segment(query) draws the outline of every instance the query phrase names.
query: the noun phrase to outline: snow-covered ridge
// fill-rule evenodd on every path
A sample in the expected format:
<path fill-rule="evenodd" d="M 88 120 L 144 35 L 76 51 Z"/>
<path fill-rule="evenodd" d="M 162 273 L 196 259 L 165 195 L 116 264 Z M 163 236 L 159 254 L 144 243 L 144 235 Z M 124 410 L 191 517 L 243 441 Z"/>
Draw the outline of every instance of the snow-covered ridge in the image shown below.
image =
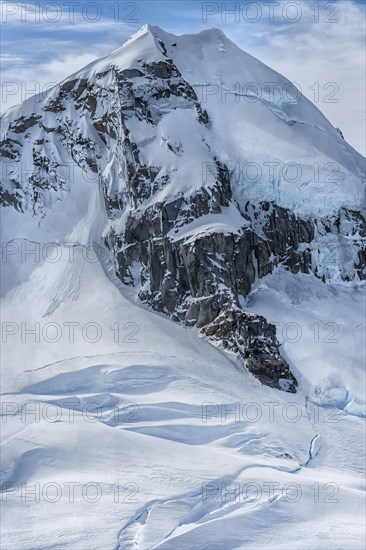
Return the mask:
<path fill-rule="evenodd" d="M 240 49 L 226 37 L 220 29 L 211 27 L 198 33 L 178 36 L 166 32 L 156 26 L 145 25 L 123 45 L 106 57 L 90 64 L 65 80 L 87 79 L 90 84 L 101 74 L 106 73 L 99 85 L 113 86 L 113 67 L 123 70 L 139 68 L 140 63 L 161 63 L 170 58 L 184 78 L 195 90 L 202 107 L 207 110 L 211 123 L 209 135 L 210 144 L 223 161 L 235 171 L 234 194 L 239 202 L 265 200 L 274 201 L 279 205 L 303 215 L 317 217 L 335 214 L 341 207 L 359 210 L 365 206 L 365 159 L 349 145 L 316 107 L 296 90 L 288 80 Z M 44 102 L 32 97 L 21 106 L 10 111 L 3 119 L 4 132 L 17 117 L 39 112 Z M 48 92 L 45 102 L 58 94 L 59 86 Z"/>

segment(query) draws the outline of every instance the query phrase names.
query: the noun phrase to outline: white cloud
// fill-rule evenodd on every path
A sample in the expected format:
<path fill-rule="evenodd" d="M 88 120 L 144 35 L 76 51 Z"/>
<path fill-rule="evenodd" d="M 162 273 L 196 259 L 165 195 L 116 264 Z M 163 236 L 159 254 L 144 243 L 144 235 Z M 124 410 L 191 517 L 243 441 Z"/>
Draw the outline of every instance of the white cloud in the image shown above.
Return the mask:
<path fill-rule="evenodd" d="M 78 55 L 70 53 L 65 54 L 62 59 L 53 59 L 46 63 L 40 63 L 19 68 L 15 72 L 13 65 L 3 71 L 2 82 L 2 111 L 20 103 L 35 93 L 43 92 L 93 61 L 109 52 L 113 48 L 109 48 L 108 45 L 96 46 L 89 52 L 83 51 L 77 43 L 73 48 L 79 51 Z"/>
<path fill-rule="evenodd" d="M 49 33 L 73 33 L 79 35 L 81 43 L 87 34 L 93 33 L 124 34 L 135 32 L 132 14 L 131 19 L 125 20 L 121 17 L 115 17 L 111 9 L 102 11 L 103 4 L 99 2 L 74 2 L 75 8 L 71 9 L 73 2 L 50 2 L 44 3 L 14 2 L 0 1 L 0 18 L 3 30 L 30 33 L 38 35 Z"/>

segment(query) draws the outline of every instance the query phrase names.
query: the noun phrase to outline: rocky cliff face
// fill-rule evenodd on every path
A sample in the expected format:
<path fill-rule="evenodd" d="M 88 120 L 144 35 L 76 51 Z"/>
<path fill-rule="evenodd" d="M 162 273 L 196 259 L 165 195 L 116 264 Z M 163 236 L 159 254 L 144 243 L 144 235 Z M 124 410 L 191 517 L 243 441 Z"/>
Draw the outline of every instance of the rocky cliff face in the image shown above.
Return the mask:
<path fill-rule="evenodd" d="M 160 43 L 156 60 L 135 59 L 132 67 L 110 61 L 88 73 L 77 74 L 54 89 L 44 98 L 39 98 L 5 117 L 2 150 L 4 165 L 1 198 L 4 206 L 22 211 L 31 210 L 35 217 L 52 219 L 52 206 L 78 185 L 78 178 L 89 178 L 91 186 L 99 186 L 108 221 L 103 234 L 103 241 L 113 257 L 116 274 L 124 284 L 135 286 L 140 300 L 177 321 L 196 327 L 212 342 L 240 355 L 246 368 L 263 383 L 294 393 L 298 383 L 280 352 L 275 330 L 263 317 L 246 313 L 242 308 L 255 280 L 282 266 L 294 273 L 310 273 L 326 282 L 331 279 L 345 282 L 366 280 L 366 223 L 363 211 L 340 207 L 337 213 L 324 217 L 301 216 L 273 201 L 261 200 L 239 205 L 229 170 L 212 140 L 212 120 L 193 89 Z M 210 183 L 202 176 L 208 165 L 210 169 Z M 70 167 L 75 179 L 71 182 Z"/>

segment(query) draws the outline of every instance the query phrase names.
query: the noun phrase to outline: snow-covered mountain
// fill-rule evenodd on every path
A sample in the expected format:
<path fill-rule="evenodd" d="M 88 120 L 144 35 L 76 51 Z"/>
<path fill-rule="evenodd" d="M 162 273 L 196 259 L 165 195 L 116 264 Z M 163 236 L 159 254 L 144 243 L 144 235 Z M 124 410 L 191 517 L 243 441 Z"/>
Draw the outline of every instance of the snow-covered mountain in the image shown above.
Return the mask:
<path fill-rule="evenodd" d="M 361 513 L 360 466 L 364 368 L 360 341 L 364 319 L 364 282 L 366 278 L 365 161 L 311 102 L 301 95 L 286 79 L 238 48 L 217 27 L 179 37 L 146 24 L 119 49 L 77 72 L 51 90 L 8 111 L 2 119 L 2 190 L 3 270 L 2 287 L 6 437 L 4 481 L 6 500 L 15 519 L 6 530 L 6 548 L 227 548 L 278 547 L 307 548 L 334 548 L 334 541 L 363 541 L 357 517 Z M 75 507 L 76 524 L 66 519 L 69 514 L 66 495 L 53 510 L 43 513 L 44 499 L 24 506 L 45 522 L 41 530 L 26 522 L 17 498 L 22 483 L 80 481 L 100 483 L 107 497 L 89 510 L 81 493 Z M 256 483 L 297 481 L 307 487 L 296 513 L 281 493 L 247 504 L 202 498 L 202 484 L 245 483 L 248 469 Z M 342 505 L 321 508 L 325 523 L 312 511 L 310 485 L 325 480 L 343 486 Z M 222 419 L 222 408 L 255 402 L 263 413 L 269 403 L 279 404 L 279 419 L 260 418 L 254 426 L 248 418 Z M 21 421 L 25 402 L 53 406 L 64 412 L 75 402 L 73 421 Z M 127 498 L 122 515 L 109 487 L 116 483 L 139 487 L 138 501 Z M 115 411 L 127 411 L 133 400 L 138 416 L 116 421 Z M 290 405 L 300 411 L 296 429 L 283 412 Z M 296 535 L 288 525 L 297 515 L 307 524 Z M 324 422 L 329 404 L 336 408 L 337 426 Z M 95 423 L 85 422 L 85 406 L 96 406 Z M 329 526 L 342 518 L 343 531 L 332 538 Z M 311 419 L 311 407 L 315 407 L 323 421 Z M 110 525 L 94 526 L 95 518 L 102 523 L 110 513 Z M 196 469 L 192 476 L 190 461 L 194 455 Z M 100 337 L 88 336 L 87 325 Z M 40 334 L 26 333 L 30 326 Z"/>
<path fill-rule="evenodd" d="M 200 327 L 207 336 L 243 355 L 247 368 L 265 382 L 279 386 L 285 378 L 289 391 L 295 391 L 296 383 L 279 353 L 274 330 L 263 319 L 244 314 L 239 300 L 248 296 L 255 280 L 272 272 L 280 263 L 293 272 L 311 272 L 324 280 L 360 281 L 366 277 L 364 243 L 366 226 L 362 211 L 365 204 L 365 184 L 362 159 L 307 99 L 290 95 L 290 83 L 237 48 L 215 27 L 195 35 L 178 37 L 147 25 L 109 56 L 86 67 L 57 86 L 44 98 L 34 97 L 4 117 L 4 155 L 7 160 L 3 196 L 5 203 L 19 211 L 33 211 L 35 223 L 54 224 L 54 206 L 68 214 L 67 199 L 76 205 L 75 219 L 67 214 L 68 224 L 56 230 L 55 241 L 99 242 L 101 237 L 113 254 L 116 274 L 123 282 L 137 287 L 140 299 L 177 320 Z M 259 100 L 235 103 L 234 95 L 254 81 L 260 93 Z M 100 193 L 104 196 L 98 207 L 85 213 L 85 197 Z M 249 162 L 262 172 L 255 184 L 248 168 Z M 296 183 L 289 181 L 289 168 L 296 170 Z M 336 165 L 331 179 L 323 167 Z M 320 178 L 311 175 L 317 165 Z"/>

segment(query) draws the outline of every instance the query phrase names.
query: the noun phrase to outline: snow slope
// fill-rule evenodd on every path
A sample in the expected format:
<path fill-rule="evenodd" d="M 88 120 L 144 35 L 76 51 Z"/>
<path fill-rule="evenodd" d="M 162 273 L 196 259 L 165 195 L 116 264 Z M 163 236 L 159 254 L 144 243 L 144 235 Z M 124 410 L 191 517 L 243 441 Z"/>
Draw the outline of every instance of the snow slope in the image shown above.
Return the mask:
<path fill-rule="evenodd" d="M 365 159 L 345 142 L 337 131 L 317 108 L 308 100 L 285 78 L 245 52 L 232 43 L 219 28 L 212 27 L 194 35 L 175 36 L 151 26 L 150 32 L 163 42 L 167 50 L 167 55 L 172 58 L 186 80 L 190 82 L 212 119 L 213 140 L 222 158 L 235 173 L 236 195 L 241 204 L 247 201 L 272 200 L 284 207 L 305 215 L 321 216 L 328 215 L 341 206 L 356 207 L 365 206 Z"/>
<path fill-rule="evenodd" d="M 3 300 L 2 319 L 19 325 L 19 334 L 9 335 L 3 350 L 2 478 L 4 491 L 2 536 L 4 548 L 41 549 L 153 548 L 180 549 L 316 548 L 327 549 L 349 545 L 356 549 L 363 547 L 363 419 L 336 401 L 336 408 L 324 408 L 326 389 L 323 385 L 320 399 L 315 399 L 320 373 L 328 374 L 324 368 L 308 369 L 314 359 L 320 357 L 317 344 L 303 339 L 285 350 L 304 379 L 303 390 L 294 396 L 265 387 L 240 369 L 235 357 L 215 349 L 197 336 L 195 329 L 187 330 L 134 304 L 132 295 L 120 292 L 106 277 L 101 263 L 84 261 L 79 249 L 74 263 L 40 264 L 27 282 L 19 285 Z M 359 399 L 359 367 L 332 362 L 332 373 Z M 21 322 L 30 328 L 40 321 L 41 344 L 36 344 L 30 334 L 21 341 Z M 266 307 L 273 303 L 276 320 L 288 319 L 288 308 L 265 298 Z M 97 322 L 102 331 L 99 342 L 86 342 L 94 337 L 93 329 L 83 336 L 81 327 Z M 312 320 L 323 320 L 324 312 L 335 306 L 332 296 L 324 296 L 322 314 L 312 313 Z M 296 281 L 288 281 L 298 297 L 297 308 L 307 307 L 307 302 L 295 288 Z M 76 323 L 75 340 L 71 344 L 66 323 Z M 121 335 L 117 342 L 111 327 L 117 321 L 121 327 Z M 252 307 L 261 309 L 258 289 Z M 62 331 L 59 341 L 53 344 L 57 328 Z M 353 361 L 359 360 L 359 349 L 353 351 Z M 60 300 L 55 308 L 54 295 Z M 351 343 L 341 340 L 341 347 Z"/>

